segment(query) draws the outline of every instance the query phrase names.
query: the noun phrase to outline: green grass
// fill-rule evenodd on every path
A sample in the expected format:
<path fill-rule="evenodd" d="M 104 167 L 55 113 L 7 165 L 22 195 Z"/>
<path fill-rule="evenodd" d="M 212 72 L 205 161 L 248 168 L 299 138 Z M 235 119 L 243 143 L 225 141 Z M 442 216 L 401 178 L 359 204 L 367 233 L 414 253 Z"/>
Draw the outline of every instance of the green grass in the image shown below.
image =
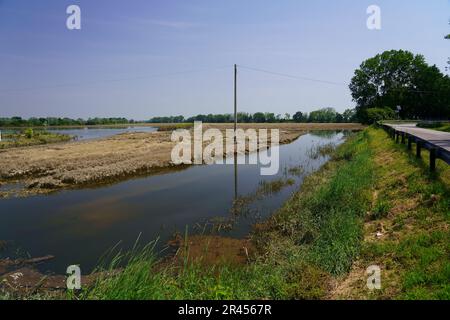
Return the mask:
<path fill-rule="evenodd" d="M 29 146 L 69 141 L 72 139 L 69 135 L 54 133 L 43 130 L 34 130 L 30 128 L 19 133 L 9 134 L 2 134 L 2 141 L 0 141 L 0 149 L 4 149 Z"/>
<path fill-rule="evenodd" d="M 440 131 L 449 132 L 450 132 L 450 124 L 446 124 L 448 125 L 444 125 L 433 129 Z"/>
<path fill-rule="evenodd" d="M 366 265 L 375 263 L 383 267 L 385 279 L 383 289 L 375 298 L 403 299 L 450 299 L 450 234 L 448 230 L 450 215 L 450 170 L 447 164 L 438 160 L 436 173 L 429 173 L 429 155 L 427 151 L 423 152 L 421 159 L 417 159 L 413 153 L 407 151 L 405 145 L 396 144 L 381 130 L 370 129 L 373 137 L 372 147 L 377 157 L 376 174 L 378 178 L 374 188 L 379 191 L 378 200 L 383 204 L 375 204 L 371 211 L 371 215 L 376 215 L 374 223 L 383 225 L 385 229 L 385 237 L 377 241 L 364 241 L 360 261 Z"/>
<path fill-rule="evenodd" d="M 450 132 L 450 123 L 446 122 L 420 122 L 416 125 L 419 127 L 424 128 L 428 128 L 434 130 L 442 131 L 446 132 Z"/>

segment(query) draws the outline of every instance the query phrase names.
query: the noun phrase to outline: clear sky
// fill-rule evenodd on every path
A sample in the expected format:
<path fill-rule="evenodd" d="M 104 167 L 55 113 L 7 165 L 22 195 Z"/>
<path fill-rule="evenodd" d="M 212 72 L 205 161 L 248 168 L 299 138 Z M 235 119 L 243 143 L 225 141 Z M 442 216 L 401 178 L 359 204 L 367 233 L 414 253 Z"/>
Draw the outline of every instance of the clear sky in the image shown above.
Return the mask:
<path fill-rule="evenodd" d="M 249 112 L 261 111 L 292 114 L 298 110 L 309 111 L 321 107 L 333 107 L 340 111 L 354 106 L 347 86 L 354 71 L 363 60 L 388 49 L 404 49 L 423 54 L 428 62 L 443 70 L 450 52 L 450 40 L 443 40 L 444 35 L 450 33 L 450 0 L 314 0 L 79 0 L 0 0 L 0 117 L 19 116 L 65 116 L 70 117 L 121 116 L 138 119 L 167 115 L 193 115 L 201 113 L 231 113 L 233 109 L 233 64 L 339 83 L 332 84 L 294 79 L 243 69 L 239 69 L 239 110 Z M 81 7 L 81 30 L 67 30 L 66 25 L 66 7 L 75 3 Z M 375 4 L 381 8 L 381 30 L 370 30 L 366 28 L 367 6 Z"/>

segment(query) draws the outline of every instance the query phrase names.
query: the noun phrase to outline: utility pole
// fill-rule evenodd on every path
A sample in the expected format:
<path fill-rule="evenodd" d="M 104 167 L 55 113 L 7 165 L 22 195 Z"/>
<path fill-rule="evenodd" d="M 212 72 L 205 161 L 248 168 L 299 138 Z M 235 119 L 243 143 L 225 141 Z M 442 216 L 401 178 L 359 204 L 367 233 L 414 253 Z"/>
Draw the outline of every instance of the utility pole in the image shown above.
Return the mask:
<path fill-rule="evenodd" d="M 237 129 L 237 66 L 235 63 L 234 68 L 234 155 L 233 153 L 234 159 L 234 182 L 235 200 L 237 200 L 238 192 L 238 177 L 237 150 L 237 139 L 236 135 Z"/>
<path fill-rule="evenodd" d="M 236 140 L 237 122 L 237 66 L 235 63 L 234 68 L 234 124 L 235 142 Z"/>

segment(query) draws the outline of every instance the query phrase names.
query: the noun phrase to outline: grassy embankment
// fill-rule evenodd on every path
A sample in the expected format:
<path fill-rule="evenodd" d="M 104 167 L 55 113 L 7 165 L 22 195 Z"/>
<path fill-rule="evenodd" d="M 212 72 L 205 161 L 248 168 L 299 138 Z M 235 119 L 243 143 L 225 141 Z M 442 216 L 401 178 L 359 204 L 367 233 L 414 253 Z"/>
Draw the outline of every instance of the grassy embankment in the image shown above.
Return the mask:
<path fill-rule="evenodd" d="M 162 265 L 153 257 L 151 248 L 133 252 L 127 266 L 118 274 L 101 277 L 93 287 L 82 292 L 78 299 L 268 299 L 374 298 L 450 298 L 449 234 L 448 229 L 450 196 L 449 189 L 450 176 L 448 166 L 439 161 L 437 174 L 428 174 L 426 160 L 417 160 L 400 145 L 395 145 L 381 129 L 369 128 L 350 139 L 335 152 L 333 159 L 318 172 L 307 179 L 300 190 L 265 224 L 257 227 L 252 237 L 258 249 L 258 255 L 249 263 L 241 267 L 221 265 L 207 267 L 198 262 L 190 263 L 186 258 L 182 264 Z M 367 277 L 365 269 L 374 263 L 382 268 L 382 290 L 370 291 L 365 287 Z M 127 257 L 118 257 L 112 265 L 113 270 L 118 261 Z M 379 231 L 380 237 L 374 236 Z"/>
<path fill-rule="evenodd" d="M 28 146 L 46 144 L 60 142 L 70 141 L 71 137 L 68 135 L 53 133 L 47 131 L 41 130 L 26 129 L 19 133 L 10 133 L 2 134 L 2 141 L 0 141 L 0 149 L 3 149 Z"/>
<path fill-rule="evenodd" d="M 450 124 L 445 124 L 436 128 L 433 129 L 435 130 L 447 132 L 450 132 Z"/>
<path fill-rule="evenodd" d="M 450 132 L 450 123 L 448 122 L 434 122 L 426 123 L 428 122 L 424 122 L 422 123 L 418 123 L 418 127 L 441 131 L 446 132 Z"/>

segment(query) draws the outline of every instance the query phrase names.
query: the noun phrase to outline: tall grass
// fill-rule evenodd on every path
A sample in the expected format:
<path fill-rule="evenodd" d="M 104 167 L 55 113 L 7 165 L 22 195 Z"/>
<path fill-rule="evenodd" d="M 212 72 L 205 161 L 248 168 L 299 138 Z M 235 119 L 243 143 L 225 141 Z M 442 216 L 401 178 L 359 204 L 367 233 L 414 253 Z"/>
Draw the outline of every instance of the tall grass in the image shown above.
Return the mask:
<path fill-rule="evenodd" d="M 363 217 L 370 204 L 370 195 L 368 191 L 374 179 L 371 151 L 368 145 L 369 136 L 364 131 L 341 146 L 334 155 L 332 161 L 316 174 L 310 177 L 302 187 L 302 191 L 294 196 L 268 223 L 273 242 L 287 237 L 296 245 L 295 249 L 301 251 L 304 260 L 321 269 L 335 275 L 348 271 L 354 258 L 358 252 L 362 233 L 362 225 Z M 263 240 L 265 229 L 261 235 Z"/>

